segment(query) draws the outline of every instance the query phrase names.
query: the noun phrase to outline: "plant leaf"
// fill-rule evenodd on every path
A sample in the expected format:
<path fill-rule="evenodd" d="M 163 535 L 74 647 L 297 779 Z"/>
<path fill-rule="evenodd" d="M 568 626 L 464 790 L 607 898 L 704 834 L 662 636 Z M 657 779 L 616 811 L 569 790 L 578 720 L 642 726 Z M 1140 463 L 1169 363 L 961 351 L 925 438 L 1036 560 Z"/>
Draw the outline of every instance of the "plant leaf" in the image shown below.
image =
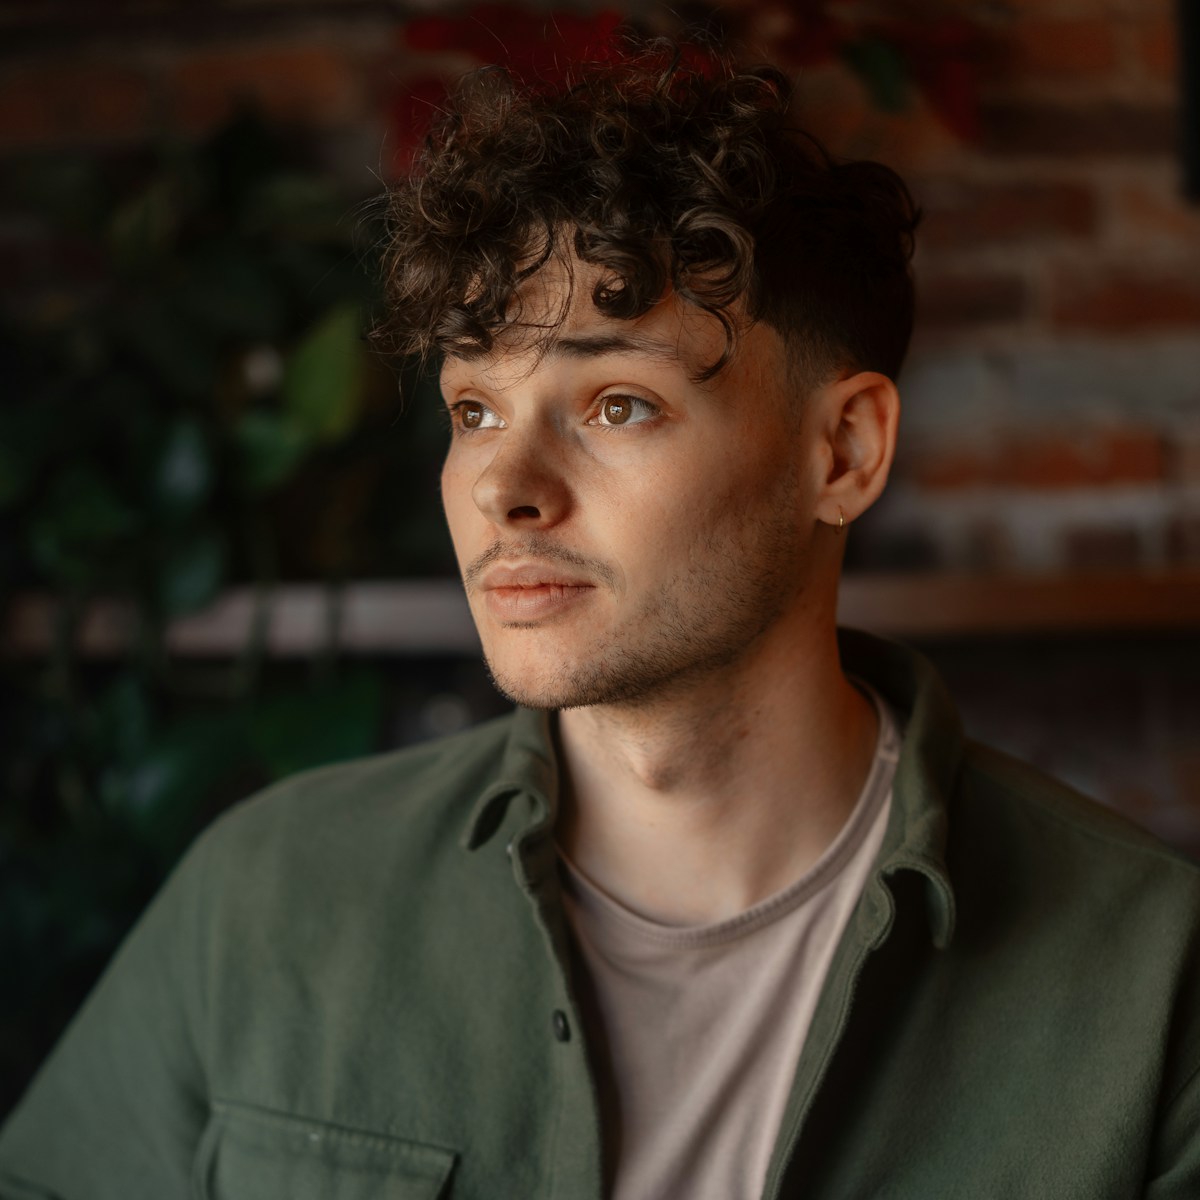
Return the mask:
<path fill-rule="evenodd" d="M 177 182 L 169 175 L 163 175 L 150 183 L 145 189 L 122 204 L 112 216 L 109 232 L 110 248 L 117 263 L 134 269 L 153 264 L 173 248 L 182 215 Z"/>
<path fill-rule="evenodd" d="M 898 48 L 891 42 L 879 36 L 869 35 L 844 45 L 841 50 L 844 60 L 866 85 L 876 106 L 884 112 L 894 113 L 902 111 L 908 106 L 912 90 L 910 69 Z"/>
<path fill-rule="evenodd" d="M 100 791 L 106 808 L 121 818 L 164 865 L 172 861 L 194 833 L 203 806 L 220 783 L 245 764 L 245 746 L 237 713 L 191 715 L 173 722 L 153 743 L 131 768 L 114 768 L 104 774 Z"/>
<path fill-rule="evenodd" d="M 378 672 L 359 668 L 336 682 L 308 693 L 291 692 L 271 697 L 258 707 L 252 720 L 249 733 L 251 745 L 265 767 L 276 779 L 300 770 L 369 753 L 375 747 L 383 700 L 383 688 Z"/>
<path fill-rule="evenodd" d="M 202 607 L 214 598 L 225 577 L 227 561 L 227 550 L 224 537 L 216 529 L 204 529 L 183 541 L 173 544 L 162 562 L 158 579 L 159 603 L 167 615 L 180 615 Z"/>
<path fill-rule="evenodd" d="M 296 347 L 286 361 L 282 390 L 284 409 L 295 424 L 317 442 L 329 443 L 339 440 L 351 429 L 360 409 L 362 394 L 362 346 L 360 337 L 361 319 L 357 305 L 340 305 L 326 314 Z"/>
<path fill-rule="evenodd" d="M 54 580 L 76 583 L 95 578 L 97 567 L 116 544 L 135 532 L 139 524 L 138 515 L 120 499 L 101 476 L 85 467 L 80 466 L 68 470 L 56 480 L 44 506 L 35 516 L 29 527 L 30 544 L 36 563 Z"/>
<path fill-rule="evenodd" d="M 301 462 L 310 449 L 310 440 L 305 431 L 278 414 L 260 409 L 254 409 L 241 414 L 234 431 L 243 485 L 251 492 L 265 492 L 284 482 Z"/>
<path fill-rule="evenodd" d="M 191 515 L 205 502 L 211 490 L 213 469 L 210 450 L 201 425 L 194 419 L 183 418 L 174 422 L 168 430 L 153 469 L 153 495 L 156 511 L 174 520 Z"/>

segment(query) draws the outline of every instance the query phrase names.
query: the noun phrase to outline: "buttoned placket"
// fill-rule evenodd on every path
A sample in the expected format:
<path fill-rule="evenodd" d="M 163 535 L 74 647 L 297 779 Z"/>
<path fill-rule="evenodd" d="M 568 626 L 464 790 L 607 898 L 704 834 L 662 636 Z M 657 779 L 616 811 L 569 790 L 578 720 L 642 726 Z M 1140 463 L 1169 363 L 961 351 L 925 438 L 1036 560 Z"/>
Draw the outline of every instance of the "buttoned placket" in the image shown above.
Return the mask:
<path fill-rule="evenodd" d="M 938 864 L 901 853 L 886 857 L 870 877 L 833 960 L 796 1072 L 793 1088 L 783 1119 L 762 1195 L 762 1200 L 783 1200 L 790 1167 L 802 1147 L 808 1117 L 828 1080 L 836 1056 L 854 1016 L 858 986 L 872 957 L 884 950 L 895 930 L 901 913 L 894 888 L 899 877 L 918 879 L 927 911 L 915 912 L 910 904 L 903 914 L 921 930 L 920 936 L 937 952 L 946 949 L 953 932 L 953 898 Z M 805 1183 L 804 1195 L 815 1198 L 819 1194 Z"/>
<path fill-rule="evenodd" d="M 552 809 L 542 796 L 533 796 L 532 808 L 544 814 L 541 820 L 510 838 L 505 849 L 512 863 L 514 881 L 531 904 L 533 916 L 540 930 L 554 974 L 555 1001 L 546 1015 L 546 1032 L 555 1044 L 557 1115 L 546 1187 L 546 1200 L 567 1196 L 581 1200 L 603 1200 L 603 1163 L 598 1091 L 589 1060 L 581 1013 L 572 981 L 567 926 L 562 902 L 552 830 Z"/>

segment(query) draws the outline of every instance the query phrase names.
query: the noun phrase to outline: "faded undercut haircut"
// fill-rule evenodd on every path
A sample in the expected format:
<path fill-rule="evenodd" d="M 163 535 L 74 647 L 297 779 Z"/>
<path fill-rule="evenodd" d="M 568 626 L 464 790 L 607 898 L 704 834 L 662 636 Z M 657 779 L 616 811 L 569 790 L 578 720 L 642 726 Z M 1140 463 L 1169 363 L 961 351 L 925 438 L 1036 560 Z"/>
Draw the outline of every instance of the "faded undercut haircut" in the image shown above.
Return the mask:
<path fill-rule="evenodd" d="M 845 368 L 897 376 L 911 337 L 914 301 L 910 263 L 919 213 L 899 175 L 876 161 L 838 161 L 788 119 L 791 85 L 774 67 L 738 69 L 725 56 L 688 46 L 642 44 L 618 61 L 580 66 L 568 85 L 520 85 L 505 69 L 487 68 L 462 79 L 423 143 L 411 172 L 391 188 L 383 265 L 387 308 L 375 338 L 386 351 L 430 361 L 444 355 L 475 356 L 492 352 L 498 335 L 521 325 L 547 346 L 557 328 L 554 317 L 523 321 L 521 285 L 556 256 L 570 269 L 570 255 L 601 269 L 590 300 L 608 318 L 636 319 L 673 290 L 684 301 L 718 318 L 726 332 L 724 352 L 698 378 L 717 374 L 735 350 L 742 313 L 782 334 L 795 380 L 807 391 Z"/>

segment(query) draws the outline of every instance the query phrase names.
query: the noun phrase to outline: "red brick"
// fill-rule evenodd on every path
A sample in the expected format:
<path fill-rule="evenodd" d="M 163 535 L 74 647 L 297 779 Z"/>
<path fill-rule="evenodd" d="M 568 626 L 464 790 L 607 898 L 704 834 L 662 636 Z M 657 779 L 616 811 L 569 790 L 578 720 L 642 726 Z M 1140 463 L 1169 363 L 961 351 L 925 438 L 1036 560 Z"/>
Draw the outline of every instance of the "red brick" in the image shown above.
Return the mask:
<path fill-rule="evenodd" d="M 1168 20 L 1157 20 L 1138 30 L 1137 39 L 1140 59 L 1145 69 L 1153 76 L 1173 78 L 1179 69 L 1178 54 L 1178 30 L 1175 22 Z"/>
<path fill-rule="evenodd" d="M 979 323 L 1016 320 L 1025 315 L 1028 303 L 1028 289 L 1024 280 L 1016 275 L 982 271 L 965 273 L 924 274 L 920 277 L 917 294 L 917 329 L 956 328 Z"/>
<path fill-rule="evenodd" d="M 981 105 L 982 149 L 991 154 L 1063 157 L 1112 156 L 1138 156 L 1174 154 L 1177 142 L 1177 120 L 1174 108 L 1166 105 L 1135 105 L 1112 102 L 1084 106 L 1055 103 L 993 102 Z"/>
<path fill-rule="evenodd" d="M 1177 432 L 1170 442 L 1168 448 L 1168 457 L 1170 465 L 1170 476 L 1173 481 L 1185 484 L 1200 484 L 1200 429 L 1190 436 Z M 1200 379 L 1196 383 L 1195 411 L 1200 411 Z M 1196 518 L 1200 522 L 1200 514 Z"/>
<path fill-rule="evenodd" d="M 798 109 L 804 126 L 834 153 L 848 158 L 878 158 L 904 173 L 924 165 L 958 157 L 961 141 L 933 111 L 928 101 L 918 94 L 902 112 L 885 114 L 872 102 L 863 81 L 842 64 L 808 67 L 801 77 Z"/>
<path fill-rule="evenodd" d="M 1092 462 L 1104 473 L 1099 482 L 1112 483 L 1145 483 L 1162 481 L 1166 473 L 1167 454 L 1162 436 L 1155 431 L 1127 429 L 1110 431 L 1095 440 L 1094 447 L 1098 453 Z"/>
<path fill-rule="evenodd" d="M 299 46 L 194 54 L 178 65 L 170 82 L 175 122 L 188 130 L 204 130 L 224 119 L 239 101 L 254 101 L 275 119 L 328 127 L 350 123 L 362 117 L 365 105 L 361 74 L 350 60 L 327 47 Z"/>
<path fill-rule="evenodd" d="M 1178 241 L 1182 248 L 1200 246 L 1200 209 L 1187 203 L 1177 191 L 1162 196 L 1144 185 L 1130 184 L 1119 189 L 1116 194 L 1116 213 L 1125 230 L 1136 240 Z"/>
<path fill-rule="evenodd" d="M 1097 200 L 1092 188 L 1079 184 L 1026 182 L 997 184 L 955 184 L 931 191 L 920 198 L 926 215 L 919 234 L 924 244 L 942 248 L 962 248 L 997 242 L 1008 242 L 1053 236 L 1081 237 L 1091 235 L 1097 226 Z"/>
<path fill-rule="evenodd" d="M 1080 17 L 1095 16 L 1100 10 L 1109 15 L 1121 8 L 1122 4 L 1135 3 L 1142 4 L 1169 3 L 1173 0 L 1003 0 L 1003 9 L 1016 15 L 1027 13 L 1040 19 L 1048 16 L 1061 17 Z"/>
<path fill-rule="evenodd" d="M 1151 431 L 1123 429 L 1119 430 L 1086 430 L 1070 435 L 1047 436 L 1012 442 L 998 459 L 994 481 L 998 484 L 1027 489 L 1038 489 L 1157 482 L 1164 476 L 1165 457 L 1161 436 Z"/>
<path fill-rule="evenodd" d="M 953 490 L 992 483 L 995 465 L 991 457 L 974 450 L 960 448 L 919 455 L 906 473 L 919 486 L 932 490 Z"/>
<path fill-rule="evenodd" d="M 1138 530 L 1130 527 L 1107 527 L 1086 526 L 1065 530 L 1062 536 L 1062 549 L 1063 565 L 1069 569 L 1088 571 L 1121 571 L 1135 569 L 1142 564 L 1144 553 L 1143 540 Z"/>
<path fill-rule="evenodd" d="M 150 94 L 146 79 L 133 70 L 83 61 L 65 64 L 58 61 L 22 67 L 0 78 L 0 147 L 13 148 L 103 140 L 136 138 L 145 134 L 149 126 Z"/>
<path fill-rule="evenodd" d="M 1166 539 L 1168 561 L 1175 565 L 1186 566 L 1200 566 L 1200 515 L 1178 514 L 1168 522 Z"/>
<path fill-rule="evenodd" d="M 1006 73 L 1057 78 L 1064 76 L 1103 75 L 1111 71 L 1117 60 L 1112 22 L 1093 19 L 1089 20 L 1034 20 L 1018 22 L 999 49 L 997 67 Z"/>
<path fill-rule="evenodd" d="M 1121 268 L 1102 273 L 1062 272 L 1054 282 L 1051 320 L 1054 327 L 1061 330 L 1119 333 L 1165 329 L 1200 329 L 1200 279 L 1197 274 L 1180 271 L 1171 274 Z"/>
<path fill-rule="evenodd" d="M 1132 428 L 1110 429 L 1085 429 L 1071 434 L 1047 433 L 1038 437 L 1009 436 L 997 438 L 988 450 L 980 447 L 948 447 L 918 455 L 907 472 L 920 487 L 935 490 L 950 490 L 976 486 L 1002 487 L 1019 490 L 1053 490 L 1067 488 L 1161 482 L 1167 470 L 1163 441 L 1157 432 Z"/>
<path fill-rule="evenodd" d="M 1091 482 L 1086 463 L 1074 439 L 1047 437 L 1039 440 L 1010 446 L 998 459 L 994 481 L 1012 487 L 1026 489 L 1041 489 L 1080 486 Z"/>
<path fill-rule="evenodd" d="M 1002 7 L 1015 13 L 1027 12 L 1037 17 L 1094 17 L 1102 13 L 1106 18 L 1115 19 L 1133 17 L 1144 20 L 1149 15 L 1171 14 L 1174 10 L 1178 0 L 1002 0 Z"/>

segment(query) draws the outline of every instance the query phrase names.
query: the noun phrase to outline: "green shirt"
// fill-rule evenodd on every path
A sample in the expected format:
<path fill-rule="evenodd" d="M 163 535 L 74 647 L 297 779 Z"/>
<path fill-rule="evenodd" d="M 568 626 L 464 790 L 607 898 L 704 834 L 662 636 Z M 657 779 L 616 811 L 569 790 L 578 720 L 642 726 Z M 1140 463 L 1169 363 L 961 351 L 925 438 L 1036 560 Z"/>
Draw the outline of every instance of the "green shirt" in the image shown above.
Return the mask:
<path fill-rule="evenodd" d="M 457 737 L 288 779 L 217 821 L 198 841 L 136 927 L 0 1135 L 0 1196 L 88 1200 L 379 1200 L 591 1200 L 603 1195 L 601 1139 L 593 1083 L 572 986 L 553 840 L 557 769 L 546 716 L 524 710 Z M 1046 1197 L 1054 1200 L 1200 1196 L 1200 872 L 1133 826 L 1004 756 L 967 741 L 932 669 L 918 655 L 855 633 L 843 635 L 843 665 L 884 694 L 906 727 L 886 842 L 836 955 L 796 1072 L 765 1195 L 828 1198 Z"/>

